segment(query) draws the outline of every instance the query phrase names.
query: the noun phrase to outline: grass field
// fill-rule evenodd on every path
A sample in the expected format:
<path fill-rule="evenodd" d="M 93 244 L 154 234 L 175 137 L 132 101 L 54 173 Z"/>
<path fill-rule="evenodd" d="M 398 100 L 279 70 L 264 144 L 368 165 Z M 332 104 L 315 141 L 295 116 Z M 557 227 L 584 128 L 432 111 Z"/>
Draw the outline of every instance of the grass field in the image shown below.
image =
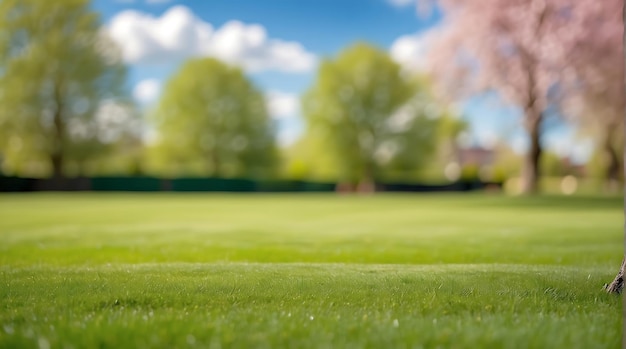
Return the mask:
<path fill-rule="evenodd" d="M 621 197 L 556 197 L 514 198 L 492 195 L 391 195 L 357 196 L 311 195 L 95 194 L 0 194 L 0 347 L 79 348 L 87 347 L 326 348 L 415 348 L 617 348 L 621 339 L 621 298 L 603 293 L 602 285 L 613 278 L 623 253 L 623 208 Z"/>

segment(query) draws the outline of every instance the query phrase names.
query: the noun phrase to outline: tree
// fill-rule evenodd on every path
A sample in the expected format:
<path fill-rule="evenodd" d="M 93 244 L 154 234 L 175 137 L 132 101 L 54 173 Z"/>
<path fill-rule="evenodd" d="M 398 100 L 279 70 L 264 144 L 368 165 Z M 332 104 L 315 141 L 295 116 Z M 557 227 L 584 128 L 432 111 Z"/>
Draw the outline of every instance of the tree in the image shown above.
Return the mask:
<path fill-rule="evenodd" d="M 0 147 L 5 163 L 17 170 L 34 160 L 45 160 L 53 176 L 57 178 L 64 176 L 66 163 L 99 154 L 105 141 L 101 137 L 101 129 L 96 116 L 102 102 L 120 100 L 124 98 L 125 67 L 120 62 L 119 52 L 109 39 L 102 33 L 100 20 L 97 14 L 90 10 L 88 0 L 39 1 L 35 0 L 4 0 L 0 4 L 0 68 Z"/>
<path fill-rule="evenodd" d="M 626 271 L 626 252 L 625 254 L 622 263 L 618 272 L 616 276 L 612 282 L 608 285 L 606 287 L 607 292 L 612 293 L 621 293 L 623 289 L 624 285 L 624 279 Z M 626 70 L 626 29 L 623 25 L 622 30 L 623 35 L 622 38 L 622 49 L 623 55 L 622 62 L 625 72 Z M 626 3 L 624 3 L 622 9 L 622 23 L 626 25 Z M 623 118 L 626 125 L 626 106 L 623 112 Z M 626 77 L 622 75 L 622 83 L 626 86 Z M 626 224 L 623 225 L 625 240 L 626 242 Z M 624 211 L 626 217 L 626 197 L 625 195 Z M 626 310 L 626 303 L 623 303 L 623 309 Z M 624 191 L 626 194 L 626 183 L 624 186 Z M 624 150 L 626 154 L 626 149 L 624 149 Z"/>
<path fill-rule="evenodd" d="M 623 22 L 620 14 L 621 0 L 607 0 L 599 3 L 588 0 L 579 2 L 572 7 L 573 29 L 571 38 L 573 50 L 570 60 L 570 64 L 576 83 L 568 98 L 569 106 L 569 114 L 587 130 L 597 135 L 599 146 L 604 155 L 604 177 L 610 186 L 616 186 L 621 176 L 621 151 L 624 139 L 622 129 L 624 125 L 622 116 L 626 103 L 622 78 L 624 74 L 622 32 Z"/>
<path fill-rule="evenodd" d="M 433 151 L 436 131 L 438 110 L 429 97 L 425 81 L 411 81 L 400 74 L 400 68 L 385 52 L 361 42 L 345 50 L 335 59 L 325 59 L 319 68 L 316 81 L 303 98 L 303 109 L 308 125 L 307 133 L 321 137 L 338 160 L 340 180 L 360 183 L 362 188 L 373 188 L 374 181 L 383 179 L 390 171 L 397 173 L 409 171 L 421 165 Z"/>
<path fill-rule="evenodd" d="M 496 91 L 509 102 L 521 108 L 523 112 L 523 124 L 530 140 L 530 147 L 525 157 L 522 175 L 524 193 L 537 192 L 540 172 L 539 162 L 542 152 L 540 139 L 543 120 L 548 106 L 559 103 L 554 92 L 563 89 L 570 81 L 567 68 L 575 41 L 567 39 L 574 33 L 573 22 L 570 15 L 575 2 L 570 0 L 549 1 L 539 0 L 490 0 L 480 1 L 442 0 L 440 4 L 446 12 L 446 20 L 433 44 L 430 57 L 435 72 L 446 91 L 456 96 L 466 96 L 487 91 Z M 585 7 L 593 3 L 586 1 Z"/>
<path fill-rule="evenodd" d="M 452 81 L 465 92 L 494 88 L 510 101 L 523 108 L 526 128 L 531 138 L 531 148 L 525 160 L 524 181 L 526 191 L 536 189 L 540 151 L 539 134 L 542 115 L 555 91 L 561 102 L 575 96 L 583 96 L 582 115 L 603 125 L 605 134 L 603 146 L 609 155 L 607 177 L 614 177 L 619 166 L 612 139 L 618 130 L 623 131 L 626 115 L 624 71 L 626 71 L 626 35 L 623 30 L 626 19 L 626 5 L 620 0 L 597 1 L 593 0 L 486 0 L 482 1 L 440 0 L 440 4 L 448 11 L 449 23 L 443 28 L 432 57 L 435 61 L 459 63 L 460 70 L 448 75 L 473 80 L 474 84 L 467 88 L 457 81 Z M 617 276 L 606 288 L 608 292 L 620 293 L 623 288 L 626 260 L 625 255 Z M 438 75 L 445 76 L 447 72 L 443 65 L 434 65 Z"/>
<path fill-rule="evenodd" d="M 168 161 L 170 171 L 181 166 L 183 170 L 190 171 L 194 163 L 200 168 L 199 172 L 222 177 L 245 176 L 261 176 L 271 174 L 277 157 L 273 129 L 262 93 L 250 82 L 239 68 L 229 66 L 213 58 L 202 58 L 187 61 L 167 83 L 160 101 L 154 114 L 154 119 L 159 138 L 158 147 Z"/>

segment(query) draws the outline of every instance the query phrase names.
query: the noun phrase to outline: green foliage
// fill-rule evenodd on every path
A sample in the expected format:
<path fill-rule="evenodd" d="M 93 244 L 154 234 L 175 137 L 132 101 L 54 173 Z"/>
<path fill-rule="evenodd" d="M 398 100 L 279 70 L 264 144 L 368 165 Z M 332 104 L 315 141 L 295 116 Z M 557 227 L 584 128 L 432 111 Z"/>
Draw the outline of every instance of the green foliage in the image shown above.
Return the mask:
<path fill-rule="evenodd" d="M 333 150 L 319 128 L 310 129 L 294 144 L 285 151 L 285 177 L 293 179 L 306 179 L 324 181 L 336 181 L 341 178 L 341 173 L 339 170 L 341 167 L 341 160 Z"/>
<path fill-rule="evenodd" d="M 40 1 L 36 0 L 7 0 L 0 2 L 0 66 L 0 149 L 5 171 L 25 175 L 64 175 L 66 165 L 71 162 L 80 163 L 101 153 L 105 146 L 118 137 L 107 136 L 111 131 L 107 124 L 107 116 L 102 109 L 102 102 L 127 104 L 123 87 L 125 76 L 125 68 L 120 62 L 119 53 L 114 45 L 102 34 L 100 19 L 90 8 L 87 0 Z"/>
<path fill-rule="evenodd" d="M 277 157 L 272 125 L 267 112 L 263 95 L 246 77 L 239 68 L 231 67 L 213 58 L 203 58 L 187 61 L 167 83 L 153 118 L 159 135 L 159 141 L 155 148 L 162 161 L 160 171 L 166 174 L 207 174 L 223 177 L 245 176 L 256 177 L 271 174 L 274 170 Z"/>
<path fill-rule="evenodd" d="M 565 161 L 566 160 L 555 153 L 551 152 L 543 152 L 540 161 L 540 167 L 542 176 L 551 177 L 560 177 L 568 175 L 573 174 L 571 169 Z"/>
<path fill-rule="evenodd" d="M 590 177 L 598 179 L 604 179 L 606 176 L 606 167 L 607 159 L 605 152 L 601 150 L 596 149 L 592 154 L 586 165 L 587 170 Z"/>
<path fill-rule="evenodd" d="M 433 159 L 420 170 L 419 177 L 421 181 L 437 183 L 448 182 L 451 180 L 445 176 L 445 168 L 452 163 L 459 163 L 458 155 L 459 149 L 458 142 L 458 138 L 461 133 L 467 130 L 468 126 L 467 122 L 461 118 L 452 114 L 449 110 L 439 117 L 438 122 L 437 149 L 436 154 Z"/>
<path fill-rule="evenodd" d="M 608 172 L 608 167 L 610 160 L 608 155 L 605 149 L 595 149 L 590 158 L 586 164 L 587 173 L 589 177 L 599 180 L 606 181 L 607 176 Z M 623 146 L 620 148 L 615 146 L 614 148 L 619 157 L 620 162 L 619 165 L 620 170 L 619 177 L 620 180 L 623 181 L 623 172 L 624 166 L 622 166 L 623 162 L 623 157 L 622 156 L 624 148 Z"/>
<path fill-rule="evenodd" d="M 338 165 L 339 179 L 355 182 L 377 180 L 412 171 L 422 165 L 434 150 L 438 113 L 429 95 L 424 81 L 409 81 L 400 74 L 400 68 L 385 52 L 365 44 L 357 44 L 342 52 L 336 59 L 326 59 L 321 63 L 316 81 L 303 98 L 303 110 L 308 123 L 308 132 L 311 137 L 320 138 L 319 143 L 328 147 L 318 152 L 330 152 Z"/>
<path fill-rule="evenodd" d="M 456 143 L 457 138 L 460 134 L 468 129 L 468 122 L 447 112 L 440 117 L 439 126 L 439 135 L 440 139 L 447 141 L 451 143 Z"/>
<path fill-rule="evenodd" d="M 461 172 L 460 178 L 463 180 L 468 181 L 475 181 L 480 180 L 480 170 L 478 165 L 474 164 L 469 164 L 462 167 Z"/>
<path fill-rule="evenodd" d="M 145 148 L 141 139 L 135 134 L 127 134 L 114 143 L 108 145 L 104 150 L 100 156 L 94 159 L 88 159 L 82 163 L 82 167 L 80 172 L 89 176 L 108 176 L 131 175 L 142 175 L 145 171 Z M 77 167 L 78 164 L 71 164 L 67 168 Z"/>
<path fill-rule="evenodd" d="M 254 195 L 110 194 L 102 195 L 33 194 L 0 196 L 0 347 L 198 347 L 265 348 L 374 347 L 378 348 L 445 347 L 490 348 L 601 348 L 618 346 L 621 338 L 621 298 L 603 293 L 600 286 L 613 278 L 622 254 L 622 234 L 617 228 L 623 221 L 622 197 L 553 197 L 513 198 L 485 195 L 385 195 L 369 196 L 301 195 Z"/>
<path fill-rule="evenodd" d="M 495 181 L 501 181 L 503 182 L 510 178 L 520 176 L 524 159 L 521 155 L 516 153 L 508 146 L 501 144 L 495 149 L 495 157 L 493 167 L 493 176 Z"/>

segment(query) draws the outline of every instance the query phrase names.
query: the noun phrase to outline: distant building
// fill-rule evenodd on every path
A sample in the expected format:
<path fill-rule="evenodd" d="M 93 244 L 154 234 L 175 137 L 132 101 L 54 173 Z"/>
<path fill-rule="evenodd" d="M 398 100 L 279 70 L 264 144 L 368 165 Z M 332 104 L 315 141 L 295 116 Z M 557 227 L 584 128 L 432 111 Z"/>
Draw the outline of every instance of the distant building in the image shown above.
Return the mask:
<path fill-rule="evenodd" d="M 583 164 L 577 163 L 572 161 L 570 157 L 565 157 L 561 159 L 561 164 L 565 172 L 576 177 L 586 177 L 587 173 L 587 168 L 585 164 Z"/>
<path fill-rule="evenodd" d="M 492 150 L 486 149 L 479 147 L 472 147 L 468 148 L 456 148 L 454 154 L 454 159 L 447 164 L 444 170 L 444 174 L 447 179 L 453 181 L 458 179 L 463 175 L 472 177 L 477 176 L 485 180 L 490 180 L 491 176 L 491 167 L 495 158 L 495 152 Z"/>
<path fill-rule="evenodd" d="M 458 163 L 463 167 L 471 165 L 476 167 L 481 168 L 492 165 L 495 157 L 494 151 L 478 147 L 472 147 L 470 148 L 465 148 L 459 149 L 457 153 Z"/>

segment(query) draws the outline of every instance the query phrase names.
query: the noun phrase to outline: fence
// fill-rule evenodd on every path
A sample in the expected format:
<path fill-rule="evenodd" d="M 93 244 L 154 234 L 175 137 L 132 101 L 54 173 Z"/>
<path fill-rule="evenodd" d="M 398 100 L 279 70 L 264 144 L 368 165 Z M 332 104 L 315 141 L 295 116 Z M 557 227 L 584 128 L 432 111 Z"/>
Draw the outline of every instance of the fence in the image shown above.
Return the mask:
<path fill-rule="evenodd" d="M 87 177 L 52 179 L 44 179 L 0 176 L 0 192 L 68 191 L 130 191 L 149 192 L 164 191 L 187 192 L 325 192 L 336 191 L 337 183 L 296 180 L 259 180 L 236 178 L 178 178 L 170 179 L 151 177 Z M 502 188 L 501 183 L 488 183 L 476 181 L 464 181 L 446 184 L 436 185 L 413 183 L 377 183 L 376 191 L 397 192 L 429 192 L 478 190 L 488 188 Z"/>

